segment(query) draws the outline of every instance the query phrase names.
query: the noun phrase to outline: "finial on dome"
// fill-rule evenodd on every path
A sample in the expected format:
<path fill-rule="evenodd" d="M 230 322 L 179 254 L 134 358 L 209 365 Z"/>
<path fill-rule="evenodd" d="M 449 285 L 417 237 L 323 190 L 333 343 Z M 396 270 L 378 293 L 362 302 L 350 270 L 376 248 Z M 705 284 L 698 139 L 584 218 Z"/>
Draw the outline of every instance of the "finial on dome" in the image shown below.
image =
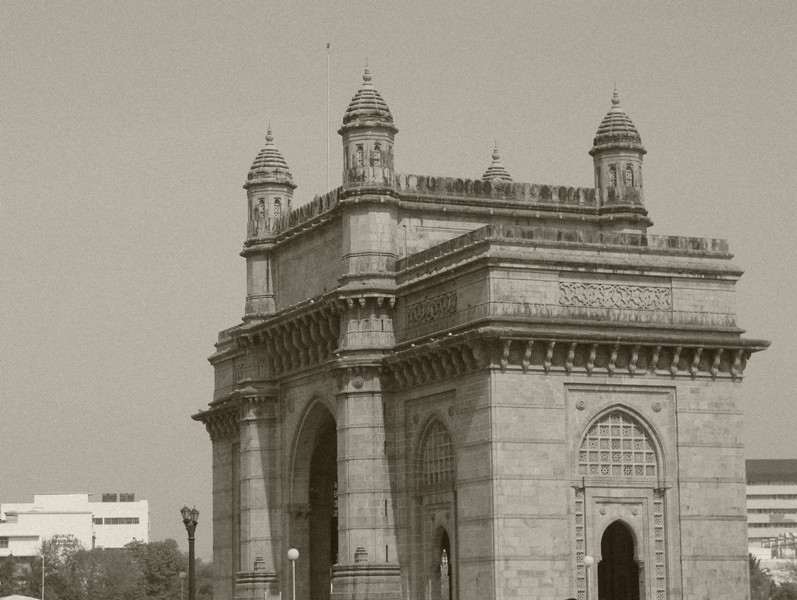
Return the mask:
<path fill-rule="evenodd" d="M 367 66 L 367 62 L 366 60 L 366 65 L 363 76 L 363 80 L 364 84 L 370 84 L 370 82 L 372 78 L 369 67 Z"/>
<path fill-rule="evenodd" d="M 272 143 L 274 138 L 273 135 L 271 126 L 271 122 L 269 120 L 269 123 L 266 136 L 266 142 L 268 143 Z"/>
<path fill-rule="evenodd" d="M 500 159 L 500 156 L 497 144 L 497 138 L 494 142 L 494 148 L 492 156 L 493 160 L 496 161 Z"/>
<path fill-rule="evenodd" d="M 613 94 L 611 102 L 614 106 L 618 106 L 620 104 L 620 100 L 616 85 L 616 82 L 615 85 Z"/>

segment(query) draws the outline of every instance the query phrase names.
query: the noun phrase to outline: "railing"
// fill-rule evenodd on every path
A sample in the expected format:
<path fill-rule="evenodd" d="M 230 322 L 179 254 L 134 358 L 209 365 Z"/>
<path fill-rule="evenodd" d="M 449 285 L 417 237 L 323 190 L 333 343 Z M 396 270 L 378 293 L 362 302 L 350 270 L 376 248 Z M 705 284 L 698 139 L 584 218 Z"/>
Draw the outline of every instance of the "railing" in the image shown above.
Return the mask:
<path fill-rule="evenodd" d="M 276 223 L 274 227 L 274 233 L 279 234 L 315 217 L 332 210 L 338 206 L 341 188 L 337 188 L 321 196 L 316 196 L 312 201 L 297 208 L 282 216 Z"/>
<path fill-rule="evenodd" d="M 501 199 L 529 204 L 541 204 L 571 206 L 576 207 L 582 206 L 597 207 L 598 201 L 595 188 L 574 187 L 514 182 L 495 183 L 488 181 L 446 177 L 439 177 L 409 174 L 397 174 L 395 178 L 396 182 L 396 190 L 403 194 L 416 194 L 420 196 L 435 196 L 440 197 Z"/>

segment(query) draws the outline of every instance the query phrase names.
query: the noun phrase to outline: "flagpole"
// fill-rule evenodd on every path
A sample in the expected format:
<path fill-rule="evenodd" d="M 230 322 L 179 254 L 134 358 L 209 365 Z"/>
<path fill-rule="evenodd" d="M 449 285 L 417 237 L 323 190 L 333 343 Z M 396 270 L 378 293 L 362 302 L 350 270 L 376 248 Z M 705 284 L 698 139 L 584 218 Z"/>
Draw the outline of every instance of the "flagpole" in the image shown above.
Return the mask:
<path fill-rule="evenodd" d="M 330 44 L 328 41 L 327 46 L 327 123 L 326 125 L 327 135 L 327 191 L 330 190 L 330 116 Z"/>

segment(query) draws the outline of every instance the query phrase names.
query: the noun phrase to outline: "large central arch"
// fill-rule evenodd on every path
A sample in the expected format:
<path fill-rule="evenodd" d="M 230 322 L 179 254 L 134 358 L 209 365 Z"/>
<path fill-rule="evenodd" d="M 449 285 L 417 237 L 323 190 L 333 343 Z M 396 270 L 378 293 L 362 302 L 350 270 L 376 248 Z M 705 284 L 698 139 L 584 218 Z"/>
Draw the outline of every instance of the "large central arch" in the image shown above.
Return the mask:
<path fill-rule="evenodd" d="M 301 422 L 294 449 L 292 481 L 292 511 L 289 543 L 299 549 L 300 555 L 308 558 L 297 565 L 297 592 L 310 600 L 330 600 L 331 568 L 337 561 L 338 537 L 337 514 L 337 431 L 335 419 L 330 410 L 319 400 L 310 406 Z"/>

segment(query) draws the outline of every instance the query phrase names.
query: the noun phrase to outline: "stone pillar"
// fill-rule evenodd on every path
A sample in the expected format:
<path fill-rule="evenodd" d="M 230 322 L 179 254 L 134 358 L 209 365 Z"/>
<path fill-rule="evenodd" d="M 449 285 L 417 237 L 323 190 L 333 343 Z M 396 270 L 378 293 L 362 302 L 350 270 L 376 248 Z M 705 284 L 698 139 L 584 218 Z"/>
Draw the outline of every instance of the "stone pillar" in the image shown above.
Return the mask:
<path fill-rule="evenodd" d="M 333 568 L 333 599 L 400 599 L 401 595 L 400 569 L 397 556 L 394 511 L 395 504 L 391 489 L 385 430 L 383 398 L 378 366 L 362 366 L 339 369 L 340 391 L 337 396 L 338 408 L 338 507 L 339 529 L 339 564 Z"/>
<path fill-rule="evenodd" d="M 242 390 L 240 428 L 240 570 L 237 576 L 235 598 L 257 600 L 279 597 L 278 569 L 282 539 L 281 518 L 278 509 L 281 470 L 278 463 L 279 455 L 279 429 L 277 425 L 277 403 L 275 397 L 259 395 L 253 387 Z"/>

